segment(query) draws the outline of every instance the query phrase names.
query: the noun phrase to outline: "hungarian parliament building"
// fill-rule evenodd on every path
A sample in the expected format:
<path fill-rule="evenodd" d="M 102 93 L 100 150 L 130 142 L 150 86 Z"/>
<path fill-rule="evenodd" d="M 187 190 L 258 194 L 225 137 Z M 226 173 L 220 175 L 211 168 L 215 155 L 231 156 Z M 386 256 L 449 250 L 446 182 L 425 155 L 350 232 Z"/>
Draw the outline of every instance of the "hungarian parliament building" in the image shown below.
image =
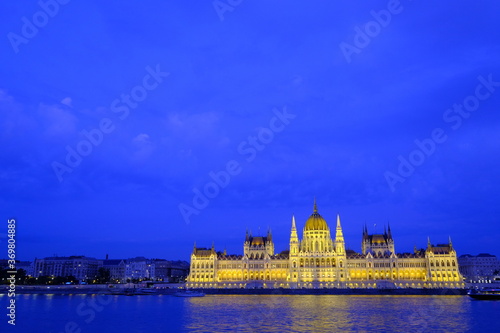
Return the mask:
<path fill-rule="evenodd" d="M 464 288 L 463 279 L 459 271 L 456 253 L 452 245 L 451 239 L 445 244 L 432 245 L 428 239 L 427 249 L 414 249 L 414 253 L 396 253 L 390 226 L 381 234 L 369 234 L 365 225 L 362 235 L 361 253 L 346 249 L 339 215 L 337 217 L 334 241 L 329 226 L 325 220 L 318 212 L 315 202 L 313 212 L 306 222 L 303 231 L 303 238 L 299 239 L 295 220 L 292 216 L 289 250 L 276 254 L 271 231 L 265 236 L 253 236 L 247 232 L 243 246 L 243 255 L 228 255 L 226 251 L 216 252 L 213 245 L 209 248 L 200 248 L 195 245 L 191 256 L 190 271 L 186 284 L 186 288 Z"/>

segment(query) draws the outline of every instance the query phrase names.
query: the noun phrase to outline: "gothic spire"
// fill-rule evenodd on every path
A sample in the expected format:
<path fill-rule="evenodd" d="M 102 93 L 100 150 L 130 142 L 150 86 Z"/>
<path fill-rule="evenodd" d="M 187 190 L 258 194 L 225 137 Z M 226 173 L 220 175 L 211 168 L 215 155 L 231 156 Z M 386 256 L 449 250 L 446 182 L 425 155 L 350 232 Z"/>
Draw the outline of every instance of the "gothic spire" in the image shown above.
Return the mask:
<path fill-rule="evenodd" d="M 290 242 L 295 241 L 299 242 L 298 241 L 298 237 L 297 232 L 295 218 L 293 214 L 292 217 L 292 225 L 291 229 Z"/>
<path fill-rule="evenodd" d="M 342 243 L 344 241 L 343 236 L 342 227 L 341 229 L 340 217 L 338 213 L 337 215 L 336 233 L 336 241 L 340 241 L 341 239 Z"/>
<path fill-rule="evenodd" d="M 315 214 L 319 213 L 318 212 L 316 201 L 316 197 L 314 197 L 314 201 L 313 212 Z"/>

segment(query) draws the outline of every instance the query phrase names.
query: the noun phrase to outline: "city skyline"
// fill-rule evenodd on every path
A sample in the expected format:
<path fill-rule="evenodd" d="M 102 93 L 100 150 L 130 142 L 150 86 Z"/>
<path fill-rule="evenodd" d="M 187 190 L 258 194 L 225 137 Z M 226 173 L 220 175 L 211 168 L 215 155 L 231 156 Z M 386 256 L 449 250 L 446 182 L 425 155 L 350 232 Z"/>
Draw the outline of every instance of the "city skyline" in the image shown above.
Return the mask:
<path fill-rule="evenodd" d="M 0 215 L 4 220 L 16 218 L 16 260 L 32 260 L 37 257 L 80 255 L 116 258 L 143 257 L 188 260 L 194 244 L 240 254 L 243 230 L 288 230 L 292 214 L 300 227 L 308 218 L 315 197 L 323 217 L 331 224 L 340 213 L 347 247 L 360 251 L 362 226 L 367 225 L 371 233 L 380 233 L 389 222 L 399 252 L 411 252 L 415 246 L 425 248 L 428 236 L 434 244 L 447 242 L 450 235 L 458 255 L 488 253 L 499 255 L 500 119 L 500 23 L 497 16 L 500 6 L 497 2 L 424 3 L 406 0 L 357 3 L 320 1 L 316 3 L 210 1 L 199 5 L 161 2 L 112 4 L 95 2 L 44 0 L 37 2 L 4 4 L 5 17 L 0 23 L 2 62 L 0 66 Z M 276 252 L 288 248 L 288 233 L 275 232 Z M 7 229 L 0 229 L 0 247 L 6 249 Z"/>
<path fill-rule="evenodd" d="M 370 234 L 385 234 L 389 231 L 399 239 L 397 231 L 392 231 L 391 222 L 369 225 L 365 224 L 361 225 L 362 231 L 358 232 L 357 237 L 352 237 L 346 236 L 345 249 L 357 252 L 362 252 L 362 246 L 365 229 Z M 277 253 L 289 250 L 289 244 L 285 241 L 283 244 L 282 239 L 288 239 L 287 233 L 282 230 L 274 231 L 270 224 L 265 227 L 257 226 L 256 229 L 246 227 L 246 234 L 256 237 L 265 236 L 271 231 L 274 239 L 279 239 L 275 247 Z M 452 240 L 451 234 L 441 236 L 437 235 L 434 240 L 430 235 L 425 239 L 414 241 L 412 246 L 399 246 L 399 241 L 395 241 L 395 253 L 411 253 L 416 249 L 420 250 L 426 248 L 430 240 L 431 245 L 446 244 Z M 216 241 L 203 239 L 193 241 L 194 245 L 200 248 L 214 248 L 216 252 L 226 252 L 229 254 L 237 254 L 241 253 L 241 240 L 245 237 L 237 237 L 242 239 L 234 241 L 240 245 L 234 246 L 221 245 L 229 242 L 225 241 L 217 243 Z M 110 257 L 109 253 L 93 255 L 89 255 L 83 252 L 73 253 L 61 253 L 57 252 L 44 257 L 52 257 L 81 256 L 92 257 L 101 260 L 109 257 L 109 259 L 126 259 L 127 256 L 119 256 Z M 166 260 L 182 260 L 189 261 L 191 253 L 181 253 L 179 257 L 169 256 L 148 256 L 146 257 L 152 259 L 159 258 L 166 258 Z M 464 252 L 454 246 L 458 255 L 470 254 L 471 255 L 484 254 L 486 253 L 496 255 L 495 251 L 477 252 Z M 299 237 L 303 234 L 307 218 L 306 220 L 296 222 Z M 357 233 L 351 228 L 347 227 L 342 229 L 351 230 L 346 234 L 352 236 Z M 32 258 L 23 258 L 20 260 L 29 261 L 35 258 L 42 258 L 45 256 L 36 256 Z M 138 257 L 145 257 L 138 252 L 127 258 Z M 342 217 L 338 212 L 334 219 Z M 295 214 L 290 217 L 296 221 Z M 113 248 L 109 252 L 113 253 Z M 326 219 L 328 224 L 329 219 Z"/>

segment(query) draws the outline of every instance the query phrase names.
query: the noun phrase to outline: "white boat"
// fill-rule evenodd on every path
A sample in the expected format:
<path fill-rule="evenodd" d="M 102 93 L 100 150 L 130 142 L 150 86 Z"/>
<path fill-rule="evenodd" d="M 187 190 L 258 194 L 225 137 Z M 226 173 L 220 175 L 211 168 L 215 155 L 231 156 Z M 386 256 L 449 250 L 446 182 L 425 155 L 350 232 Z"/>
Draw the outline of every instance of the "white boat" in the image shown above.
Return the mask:
<path fill-rule="evenodd" d="M 184 291 L 179 291 L 174 294 L 173 295 L 177 297 L 201 297 L 205 296 L 205 293 L 196 291 L 186 290 Z"/>
<path fill-rule="evenodd" d="M 468 292 L 468 296 L 475 299 L 484 300 L 500 300 L 500 289 L 496 288 L 482 288 L 484 289 L 476 290 L 471 290 Z"/>

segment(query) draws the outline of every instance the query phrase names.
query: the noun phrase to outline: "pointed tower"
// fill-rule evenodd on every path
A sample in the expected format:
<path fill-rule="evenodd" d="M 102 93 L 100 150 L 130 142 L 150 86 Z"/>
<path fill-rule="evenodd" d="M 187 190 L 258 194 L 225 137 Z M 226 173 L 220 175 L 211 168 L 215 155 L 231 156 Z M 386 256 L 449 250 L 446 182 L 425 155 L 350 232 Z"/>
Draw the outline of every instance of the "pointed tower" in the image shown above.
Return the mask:
<path fill-rule="evenodd" d="M 335 238 L 334 244 L 335 250 L 335 259 L 337 264 L 336 271 L 337 281 L 343 282 L 348 279 L 347 262 L 346 258 L 345 245 L 339 214 L 337 214 L 337 218 Z"/>
<path fill-rule="evenodd" d="M 392 237 L 392 233 L 391 230 L 390 225 L 388 222 L 388 227 L 386 240 L 387 242 L 388 248 L 390 252 L 395 254 L 395 245 L 394 241 Z"/>
<path fill-rule="evenodd" d="M 363 231 L 362 242 L 361 246 L 362 254 L 365 256 L 369 248 L 370 240 L 368 233 L 367 227 L 365 222 Z"/>
<path fill-rule="evenodd" d="M 342 230 L 340 222 L 340 217 L 338 213 L 337 218 L 336 230 L 335 243 L 335 250 L 337 254 L 345 254 L 345 244 Z"/>
<path fill-rule="evenodd" d="M 272 241 L 272 232 L 271 228 L 268 228 L 267 237 L 268 241 Z"/>
<path fill-rule="evenodd" d="M 298 255 L 299 251 L 299 241 L 296 226 L 295 218 L 296 217 L 292 216 L 292 222 L 290 238 L 290 256 L 294 256 Z"/>
<path fill-rule="evenodd" d="M 426 253 L 427 252 L 432 252 L 432 246 L 429 235 L 428 238 Z"/>
<path fill-rule="evenodd" d="M 299 265 L 298 261 L 299 251 L 299 240 L 296 227 L 295 217 L 292 215 L 292 223 L 290 237 L 289 265 L 290 269 L 290 281 L 295 288 L 299 279 L 299 273 L 298 275 Z"/>
<path fill-rule="evenodd" d="M 266 252 L 269 256 L 273 256 L 274 254 L 274 244 L 272 238 L 272 232 L 270 228 L 268 228 L 267 237 L 266 235 L 266 240 L 265 244 Z"/>

